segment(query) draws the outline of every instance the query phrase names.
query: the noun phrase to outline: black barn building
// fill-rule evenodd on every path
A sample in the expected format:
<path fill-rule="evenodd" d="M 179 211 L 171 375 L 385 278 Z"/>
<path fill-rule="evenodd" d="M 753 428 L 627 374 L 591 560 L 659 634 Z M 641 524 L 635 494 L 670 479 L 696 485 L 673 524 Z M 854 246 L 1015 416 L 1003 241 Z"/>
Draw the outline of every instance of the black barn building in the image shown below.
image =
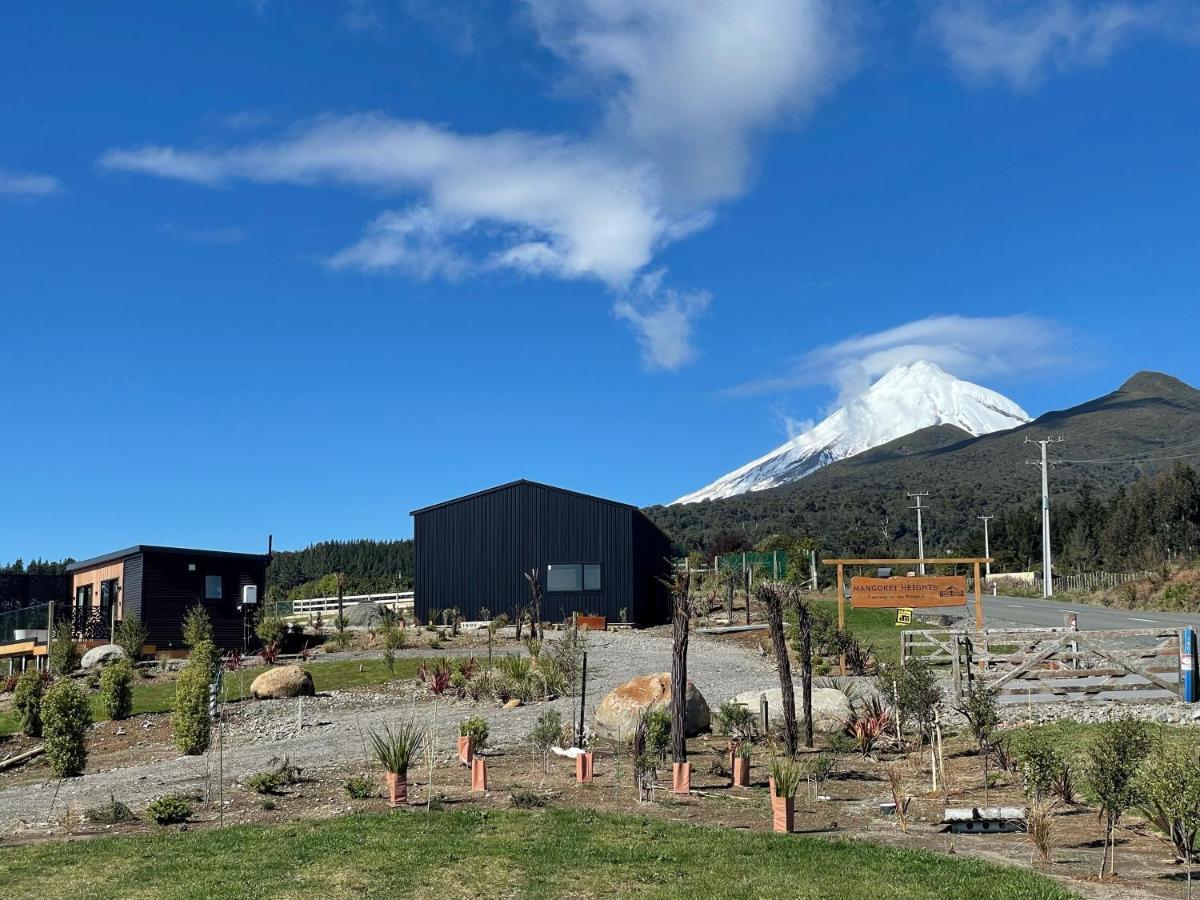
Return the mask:
<path fill-rule="evenodd" d="M 465 620 L 481 620 L 486 609 L 490 615 L 510 614 L 529 603 L 530 591 L 524 573 L 537 569 L 544 590 L 543 619 L 560 622 L 575 612 L 605 616 L 610 621 L 620 621 L 622 609 L 628 621 L 641 625 L 659 624 L 670 619 L 669 593 L 662 580 L 670 575 L 671 540 L 634 506 L 525 480 L 521 480 L 413 511 L 415 546 L 415 610 L 423 622 L 444 609 L 456 607 Z"/>

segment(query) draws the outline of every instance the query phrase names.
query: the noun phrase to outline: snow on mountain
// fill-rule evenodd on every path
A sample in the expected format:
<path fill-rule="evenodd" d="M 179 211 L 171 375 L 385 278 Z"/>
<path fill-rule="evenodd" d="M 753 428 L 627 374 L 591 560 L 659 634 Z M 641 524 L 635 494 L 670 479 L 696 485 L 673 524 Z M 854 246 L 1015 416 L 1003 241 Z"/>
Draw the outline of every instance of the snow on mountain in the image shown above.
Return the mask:
<path fill-rule="evenodd" d="M 761 490 L 796 481 L 823 466 L 857 454 L 929 426 L 951 424 L 975 436 L 1011 428 L 1031 421 L 1028 415 L 1020 406 L 998 393 L 950 375 L 934 363 L 921 361 L 892 368 L 855 400 L 833 413 L 819 424 L 766 455 L 747 464 L 699 490 L 678 499 L 674 503 L 691 503 Z"/>

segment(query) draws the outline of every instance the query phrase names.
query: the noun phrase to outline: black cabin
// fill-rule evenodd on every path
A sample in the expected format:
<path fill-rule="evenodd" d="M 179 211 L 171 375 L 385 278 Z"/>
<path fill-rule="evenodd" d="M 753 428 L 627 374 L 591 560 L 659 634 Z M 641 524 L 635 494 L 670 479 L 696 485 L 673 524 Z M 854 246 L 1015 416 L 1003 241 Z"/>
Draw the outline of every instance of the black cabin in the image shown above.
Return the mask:
<path fill-rule="evenodd" d="M 252 634 L 247 620 L 257 609 L 242 609 L 245 587 L 255 586 L 259 603 L 264 596 L 269 555 L 139 545 L 67 566 L 71 582 L 70 601 L 78 638 L 108 637 L 112 624 L 127 615 L 136 615 L 148 629 L 147 642 L 159 652 L 182 650 L 182 624 L 187 608 L 200 603 L 211 617 L 215 642 L 220 649 L 245 649 Z"/>
<path fill-rule="evenodd" d="M 670 576 L 672 542 L 635 506 L 525 480 L 521 480 L 413 511 L 415 546 L 415 610 L 423 622 L 446 608 L 456 608 L 465 620 L 481 620 L 485 608 L 492 617 L 527 606 L 531 595 L 524 573 L 536 568 L 543 587 L 543 619 L 560 622 L 575 612 L 605 616 L 610 621 L 620 621 L 622 609 L 626 620 L 641 625 L 658 624 L 669 620 L 669 593 L 661 580 Z"/>

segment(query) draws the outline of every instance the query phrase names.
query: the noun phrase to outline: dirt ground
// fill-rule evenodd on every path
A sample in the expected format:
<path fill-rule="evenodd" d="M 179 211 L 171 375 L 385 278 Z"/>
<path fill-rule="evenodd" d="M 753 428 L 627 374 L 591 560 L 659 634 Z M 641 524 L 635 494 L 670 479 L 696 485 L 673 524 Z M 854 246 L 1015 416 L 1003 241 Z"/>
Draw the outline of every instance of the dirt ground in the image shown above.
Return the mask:
<path fill-rule="evenodd" d="M 0 846 L 59 838 L 161 830 L 143 820 L 115 826 L 87 824 L 82 813 L 112 796 L 142 815 L 148 797 L 170 792 L 190 793 L 198 800 L 188 829 L 330 817 L 358 810 L 383 808 L 381 773 L 365 761 L 360 729 L 404 710 L 430 716 L 433 704 L 405 683 L 318 697 L 302 734 L 278 740 L 270 729 L 294 716 L 292 701 L 243 702 L 226 705 L 231 735 L 245 735 L 244 746 L 232 746 L 222 755 L 180 758 L 172 743 L 167 713 L 94 725 L 86 776 L 61 783 L 52 778 L 43 758 L 0 775 Z M 1183 871 L 1172 862 L 1169 848 L 1132 812 L 1123 819 L 1117 846 L 1118 877 L 1098 883 L 1101 830 L 1094 807 L 1062 805 L 1053 817 L 1058 832 L 1051 864 L 1037 864 L 1025 834 L 949 835 L 940 823 L 945 806 L 1026 805 L 1016 775 L 1001 774 L 985 798 L 979 762 L 962 739 L 946 744 L 947 794 L 930 789 L 928 750 L 906 757 L 884 754 L 876 760 L 841 752 L 831 779 L 820 785 L 802 786 L 796 805 L 796 832 L 969 855 L 1034 868 L 1089 897 L 1183 897 Z M 670 792 L 670 763 L 658 770 L 658 787 L 651 802 L 638 803 L 629 756 L 602 742 L 595 747 L 595 777 L 592 785 L 575 784 L 573 761 L 551 755 L 545 773 L 541 757 L 523 740 L 542 706 L 502 712 L 493 705 L 462 703 L 440 708 L 431 784 L 428 763 L 410 772 L 411 809 L 401 814 L 462 805 L 501 807 L 513 804 L 512 794 L 532 794 L 549 804 L 595 808 L 740 829 L 768 830 L 771 819 L 766 783 L 769 751 L 762 747 L 752 761 L 752 788 L 731 788 L 725 738 L 709 734 L 689 741 L 693 793 L 679 798 Z M 744 636 L 693 641 L 693 676 L 714 708 L 732 693 L 774 678 L 755 641 Z M 631 634 L 600 638 L 592 648 L 600 670 L 611 670 L 597 681 L 597 694 L 636 672 L 669 669 L 669 639 L 663 634 Z M 490 719 L 496 749 L 488 751 L 489 793 L 472 794 L 468 770 L 452 760 L 456 721 L 477 711 Z M 303 768 L 303 781 L 267 798 L 246 788 L 245 779 L 284 755 Z M 885 768 L 898 763 L 905 769 L 905 793 L 912 797 L 906 830 L 879 805 L 893 800 Z M 366 775 L 380 785 L 380 797 L 350 800 L 344 784 L 352 775 Z M 37 745 L 30 738 L 0 738 L 0 759 Z M 568 697 L 553 704 L 567 719 L 577 714 L 577 700 Z"/>

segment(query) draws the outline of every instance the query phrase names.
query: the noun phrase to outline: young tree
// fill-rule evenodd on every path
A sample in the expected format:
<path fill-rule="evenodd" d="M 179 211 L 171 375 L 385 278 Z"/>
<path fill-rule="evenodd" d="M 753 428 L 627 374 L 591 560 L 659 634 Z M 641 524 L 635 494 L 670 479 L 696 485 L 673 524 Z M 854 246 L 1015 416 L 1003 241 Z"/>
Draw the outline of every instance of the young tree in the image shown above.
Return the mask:
<path fill-rule="evenodd" d="M 982 763 L 985 797 L 985 803 L 988 792 L 988 761 L 991 748 L 991 735 L 999 723 L 998 697 L 999 690 L 977 681 L 971 685 L 964 700 L 957 708 L 966 720 L 977 747 L 977 753 Z"/>
<path fill-rule="evenodd" d="M 531 603 L 529 608 L 530 618 L 530 636 L 536 639 L 544 637 L 541 628 L 541 613 L 543 593 L 537 568 L 526 573 L 525 577 L 529 584 L 531 595 Z"/>
<path fill-rule="evenodd" d="M 671 682 L 672 762 L 687 763 L 685 719 L 686 715 L 687 667 L 690 615 L 690 573 L 685 570 L 676 573 L 671 586 L 673 609 L 673 641 Z"/>
<path fill-rule="evenodd" d="M 793 596 L 797 617 L 797 639 L 801 674 L 802 706 L 804 718 L 804 743 L 806 748 L 813 749 L 814 743 L 812 705 L 812 619 L 810 603 L 802 597 L 794 587 L 789 587 L 789 593 Z"/>
<path fill-rule="evenodd" d="M 797 729 L 793 682 L 783 623 L 783 609 L 785 601 L 785 591 L 784 586 L 770 582 L 760 582 L 755 589 L 756 598 L 764 606 L 774 650 L 781 688 L 781 710 L 784 725 L 783 732 L 784 749 L 789 759 L 795 757 Z"/>
<path fill-rule="evenodd" d="M 1088 779 L 1098 799 L 1105 822 L 1104 841 L 1099 877 L 1104 878 L 1106 861 L 1109 875 L 1115 874 L 1115 846 L 1112 835 L 1122 814 L 1138 800 L 1137 773 L 1152 748 L 1151 735 L 1147 724 L 1127 716 L 1103 724 L 1096 737 L 1088 747 L 1085 767 Z"/>
<path fill-rule="evenodd" d="M 13 695 L 13 706 L 16 711 L 21 730 L 27 736 L 37 738 L 42 736 L 43 723 L 42 718 L 42 703 L 45 691 L 45 683 L 41 672 L 31 667 L 26 669 L 18 678 Z"/>
<path fill-rule="evenodd" d="M 55 621 L 51 636 L 49 652 L 49 668 L 54 675 L 63 676 L 68 674 L 77 668 L 80 660 L 78 650 L 74 640 L 72 621 L 68 618 Z"/>
<path fill-rule="evenodd" d="M 122 648 L 131 662 L 136 662 L 140 657 L 148 636 L 148 631 L 137 615 L 129 612 L 117 625 L 113 642 Z"/>
<path fill-rule="evenodd" d="M 43 733 L 47 760 L 56 777 L 70 777 L 82 774 L 87 758 L 86 737 L 92 722 L 90 707 L 86 695 L 69 679 L 59 679 L 46 693 L 42 703 Z"/>

